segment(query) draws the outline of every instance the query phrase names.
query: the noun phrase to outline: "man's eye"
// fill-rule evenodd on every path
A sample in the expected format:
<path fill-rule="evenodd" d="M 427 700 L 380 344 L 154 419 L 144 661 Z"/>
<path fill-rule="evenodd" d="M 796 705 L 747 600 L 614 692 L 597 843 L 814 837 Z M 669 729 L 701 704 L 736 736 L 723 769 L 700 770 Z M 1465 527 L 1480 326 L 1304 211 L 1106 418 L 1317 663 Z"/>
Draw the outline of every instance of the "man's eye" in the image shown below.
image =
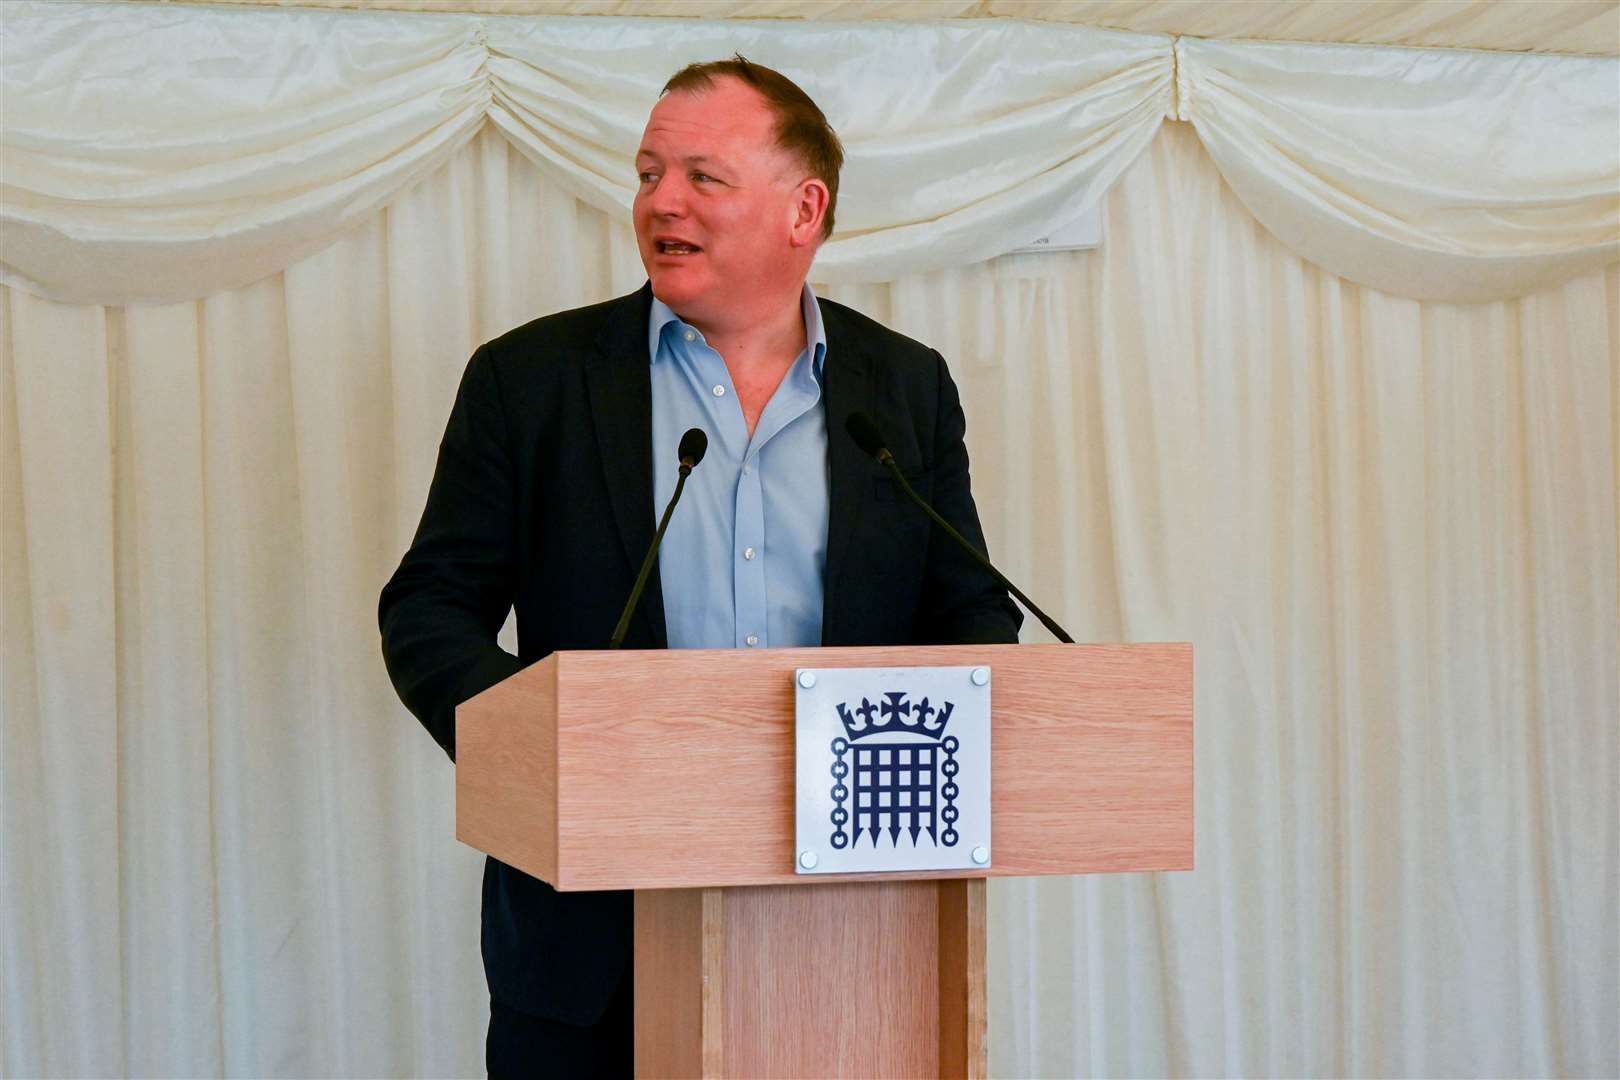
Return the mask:
<path fill-rule="evenodd" d="M 657 174 L 652 172 L 639 172 L 638 177 L 639 181 L 644 184 L 653 182 L 657 178 Z"/>
<path fill-rule="evenodd" d="M 692 178 L 694 182 L 710 182 L 716 179 L 704 173 L 693 173 Z"/>

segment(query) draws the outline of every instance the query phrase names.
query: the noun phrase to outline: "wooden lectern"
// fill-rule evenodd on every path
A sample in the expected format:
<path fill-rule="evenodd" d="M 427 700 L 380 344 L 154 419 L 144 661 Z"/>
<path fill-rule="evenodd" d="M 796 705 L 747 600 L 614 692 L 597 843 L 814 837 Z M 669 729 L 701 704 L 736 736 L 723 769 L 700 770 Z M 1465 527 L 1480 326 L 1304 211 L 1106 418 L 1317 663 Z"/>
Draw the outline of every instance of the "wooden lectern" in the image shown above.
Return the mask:
<path fill-rule="evenodd" d="M 810 1077 L 984 1076 L 986 1072 L 985 876 L 1191 869 L 1193 863 L 1192 647 L 1174 644 L 1022 645 L 746 650 L 595 651 L 554 653 L 458 708 L 457 838 L 562 890 L 635 889 L 635 1067 L 639 1076 Z M 794 669 L 799 668 L 989 665 L 992 669 L 992 866 L 964 871 L 802 876 L 794 872 Z"/>

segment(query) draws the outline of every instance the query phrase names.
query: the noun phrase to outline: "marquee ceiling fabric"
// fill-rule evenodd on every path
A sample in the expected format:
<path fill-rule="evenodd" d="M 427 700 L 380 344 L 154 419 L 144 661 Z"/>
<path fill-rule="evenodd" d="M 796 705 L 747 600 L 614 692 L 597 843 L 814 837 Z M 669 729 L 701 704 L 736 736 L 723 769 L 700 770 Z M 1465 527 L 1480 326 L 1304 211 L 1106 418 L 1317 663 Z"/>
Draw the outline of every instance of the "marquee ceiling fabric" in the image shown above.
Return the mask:
<path fill-rule="evenodd" d="M 870 281 L 982 261 L 1046 234 L 1091 209 L 1167 119 L 1189 120 L 1248 209 L 1282 240 L 1332 272 L 1392 294 L 1464 302 L 1529 293 L 1616 259 L 1620 241 L 1620 62 L 1606 58 L 1251 42 L 1223 42 L 1009 20 L 849 23 L 479 16 L 110 4 L 9 6 L 0 67 L 0 147 L 4 152 L 0 280 L 53 300 L 110 304 L 184 301 L 253 282 L 317 250 L 438 168 L 488 120 L 565 190 L 601 210 L 624 215 L 634 194 L 631 161 L 647 111 L 667 74 L 685 62 L 738 51 L 801 75 L 847 143 L 838 232 L 817 257 L 816 275 L 830 282 Z"/>
<path fill-rule="evenodd" d="M 586 15 L 733 18 L 786 18 L 836 20 L 983 18 L 1007 17 L 1063 22 L 1142 32 L 1205 37 L 1620 55 L 1620 4 L 1613 0 L 1392 0 L 1146 0 L 216 0 L 234 4 L 536 15 Z"/>

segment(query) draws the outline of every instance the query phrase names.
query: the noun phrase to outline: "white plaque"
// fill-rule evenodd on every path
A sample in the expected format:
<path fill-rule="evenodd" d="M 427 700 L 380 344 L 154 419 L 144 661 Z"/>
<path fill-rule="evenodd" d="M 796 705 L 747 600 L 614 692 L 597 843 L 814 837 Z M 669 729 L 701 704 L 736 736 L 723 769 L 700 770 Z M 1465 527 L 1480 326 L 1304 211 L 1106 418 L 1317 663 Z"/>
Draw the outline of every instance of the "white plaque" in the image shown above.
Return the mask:
<path fill-rule="evenodd" d="M 808 874 L 985 868 L 991 865 L 990 781 L 991 777 L 990 708 L 992 683 L 988 666 L 884 668 L 802 668 L 795 671 L 796 711 L 796 848 L 791 857 L 797 873 Z"/>

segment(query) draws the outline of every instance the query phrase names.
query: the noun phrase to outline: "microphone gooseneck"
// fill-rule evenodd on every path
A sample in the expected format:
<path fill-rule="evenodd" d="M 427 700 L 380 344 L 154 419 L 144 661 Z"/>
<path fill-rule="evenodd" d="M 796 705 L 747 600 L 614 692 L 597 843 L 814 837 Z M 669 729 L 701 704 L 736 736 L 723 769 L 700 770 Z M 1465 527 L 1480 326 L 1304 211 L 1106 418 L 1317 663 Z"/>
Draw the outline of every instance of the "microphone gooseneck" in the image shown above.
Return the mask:
<path fill-rule="evenodd" d="M 628 630 L 629 623 L 645 587 L 675 506 L 681 495 L 687 478 L 706 453 L 708 441 L 706 433 L 701 429 L 695 427 L 687 430 L 680 440 L 678 451 L 679 468 L 676 487 L 664 511 L 633 588 L 608 644 L 609 649 L 619 649 Z"/>
<path fill-rule="evenodd" d="M 913 489 L 896 462 L 875 422 L 863 412 L 855 411 L 846 418 L 846 431 L 863 451 L 887 467 L 907 495 L 966 552 L 1029 610 L 1060 642 L 1073 644 L 1073 638 L 990 563 L 987 557 L 965 538 Z"/>

